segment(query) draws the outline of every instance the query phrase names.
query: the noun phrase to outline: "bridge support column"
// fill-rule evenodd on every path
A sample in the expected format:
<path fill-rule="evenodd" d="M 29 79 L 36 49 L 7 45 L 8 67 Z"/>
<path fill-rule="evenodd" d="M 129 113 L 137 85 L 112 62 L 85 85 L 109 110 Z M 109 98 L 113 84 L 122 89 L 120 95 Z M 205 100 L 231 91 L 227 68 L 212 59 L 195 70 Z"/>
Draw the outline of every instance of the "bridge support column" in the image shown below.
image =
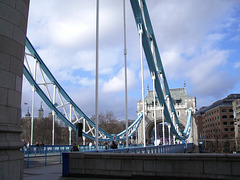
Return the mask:
<path fill-rule="evenodd" d="M 171 145 L 171 131 L 170 133 L 171 126 L 172 125 L 168 124 L 168 128 L 169 136 L 169 145 Z"/>
<path fill-rule="evenodd" d="M 8 1 L 4 0 L 0 0 L 0 70 L 0 174 L 2 180 L 13 179 L 23 179 L 23 154 L 19 150 L 23 145 L 20 139 L 21 127 L 20 129 L 21 106 L 22 81 L 23 73 L 23 63 L 25 50 L 26 34 L 29 0 L 14 0 Z"/>
<path fill-rule="evenodd" d="M 153 87 L 153 96 L 154 110 L 154 129 L 155 133 L 154 137 L 155 135 L 154 141 L 154 145 L 157 146 L 158 145 L 157 142 L 157 131 L 156 116 L 156 109 L 155 96 L 156 98 L 155 89 L 155 74 L 152 75 Z"/>
<path fill-rule="evenodd" d="M 173 135 L 173 143 L 175 146 L 176 140 L 176 135 Z"/>

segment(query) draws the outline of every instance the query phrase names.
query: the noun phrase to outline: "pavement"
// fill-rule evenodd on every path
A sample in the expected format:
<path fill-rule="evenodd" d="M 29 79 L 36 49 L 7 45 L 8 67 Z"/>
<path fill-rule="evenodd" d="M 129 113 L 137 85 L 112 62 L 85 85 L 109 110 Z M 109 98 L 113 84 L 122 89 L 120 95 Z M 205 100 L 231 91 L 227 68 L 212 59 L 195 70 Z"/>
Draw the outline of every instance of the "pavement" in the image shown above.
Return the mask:
<path fill-rule="evenodd" d="M 75 180 L 79 179 L 84 180 L 92 180 L 90 179 L 97 180 L 112 180 L 110 179 L 102 178 L 98 178 L 76 177 L 62 177 L 62 164 L 54 164 L 56 165 L 51 165 L 35 167 L 24 168 L 24 171 L 23 180 Z M 114 177 L 114 180 L 123 180 L 121 179 L 115 179 Z"/>
<path fill-rule="evenodd" d="M 63 180 L 64 178 L 63 179 L 61 172 L 62 174 L 62 164 L 55 164 L 57 165 L 52 165 L 42 166 L 36 167 L 24 168 L 24 171 L 23 180 L 49 180 L 47 179 L 56 180 Z"/>
<path fill-rule="evenodd" d="M 58 156 L 53 156 L 55 155 L 51 156 L 48 156 L 47 159 L 47 164 L 45 167 L 45 156 L 36 156 L 30 157 L 29 162 L 29 168 L 27 168 L 27 158 L 25 158 L 24 163 L 24 169 L 23 180 L 69 180 L 74 180 L 78 179 L 85 180 L 92 180 L 90 179 L 97 180 L 105 180 L 105 178 L 101 178 L 75 177 L 62 177 L 62 164 L 60 164 L 60 157 Z M 119 179 L 114 179 L 117 180 L 121 180 Z M 106 180 L 110 180 L 109 178 Z"/>

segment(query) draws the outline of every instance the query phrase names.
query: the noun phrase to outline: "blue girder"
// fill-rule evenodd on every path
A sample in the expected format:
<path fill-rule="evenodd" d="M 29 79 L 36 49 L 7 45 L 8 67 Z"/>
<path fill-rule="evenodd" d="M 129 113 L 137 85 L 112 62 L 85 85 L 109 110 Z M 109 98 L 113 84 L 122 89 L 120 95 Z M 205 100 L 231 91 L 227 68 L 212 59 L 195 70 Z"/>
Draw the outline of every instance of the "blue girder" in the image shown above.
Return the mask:
<path fill-rule="evenodd" d="M 27 37 L 26 39 L 26 46 L 29 52 L 35 57 L 44 73 L 52 83 L 56 85 L 60 93 L 65 99 L 66 101 L 70 103 L 79 114 L 82 117 L 93 127 L 95 128 L 95 123 L 82 112 L 82 111 L 73 101 L 64 90 L 54 77 L 41 58 Z M 58 110 L 55 106 L 41 89 L 27 69 L 24 64 L 24 71 L 23 71 L 26 78 L 29 82 L 34 87 L 36 91 L 44 102 L 46 103 L 48 107 L 56 113 L 56 114 L 63 122 L 76 131 L 77 129 L 75 125 L 73 124 L 60 112 Z M 99 141 L 109 141 L 113 140 L 114 135 L 109 134 L 99 127 L 98 128 L 99 131 L 107 137 L 103 139 L 99 137 Z M 96 138 L 83 132 L 82 135 L 92 140 L 96 140 L 94 139 Z M 133 124 L 135 124 L 142 120 L 142 115 L 140 115 L 134 122 Z M 124 140 L 124 138 L 118 138 L 121 136 L 117 135 L 117 140 Z M 135 133 L 136 129 L 132 133 L 127 136 L 129 137 Z M 128 131 L 129 130 L 134 127 L 132 125 L 128 127 Z M 125 134 L 126 130 L 124 131 L 120 133 L 118 133 L 122 135 Z"/>
<path fill-rule="evenodd" d="M 144 21 L 140 5 L 139 6 L 139 1 L 135 0 L 130 0 L 137 27 L 141 26 L 143 31 L 142 38 L 142 43 L 148 65 L 150 72 L 151 76 L 153 74 L 157 75 L 154 77 L 156 78 L 155 83 L 155 87 L 158 99 L 160 103 L 160 104 L 164 105 L 164 115 L 166 120 L 170 125 L 171 123 L 171 132 L 176 135 L 178 139 L 185 139 L 184 134 L 183 136 L 178 134 L 172 122 L 167 105 L 166 105 L 159 78 L 159 72 L 163 75 L 165 90 L 166 95 L 168 95 L 170 100 L 170 104 L 171 112 L 173 112 L 175 116 L 176 122 L 178 125 L 181 134 L 183 134 L 183 131 L 179 122 L 172 100 L 170 92 L 166 78 L 161 60 L 160 53 L 159 53 L 157 44 L 153 30 L 149 16 L 145 0 L 141 0 L 143 5 L 143 9 L 145 20 L 146 21 Z M 151 50 L 151 42 L 152 40 L 155 47 L 155 52 L 158 69 L 155 65 L 152 51 Z"/>
<path fill-rule="evenodd" d="M 184 132 L 185 139 L 187 139 L 189 137 L 191 129 L 191 124 L 192 116 L 191 118 L 192 114 L 192 110 L 190 109 L 189 108 L 187 123 L 186 125 L 183 134 Z"/>
<path fill-rule="evenodd" d="M 31 85 L 34 86 L 34 87 L 36 91 L 44 102 L 46 103 L 51 110 L 55 111 L 56 115 L 65 123 L 70 127 L 74 129 L 75 130 L 76 130 L 76 126 L 74 125 L 63 116 L 61 112 L 59 112 L 57 108 L 55 106 L 49 99 L 41 89 L 35 81 L 32 76 L 24 65 L 23 73 L 26 78 Z"/>
<path fill-rule="evenodd" d="M 130 137 L 135 133 L 139 126 L 143 118 L 143 114 L 141 113 L 137 119 L 128 127 L 128 131 L 133 128 L 134 129 L 131 133 L 127 133 L 129 134 L 128 137 Z M 116 135 L 116 138 L 117 140 L 121 138 L 118 138 L 126 133 L 126 130 L 125 130 L 120 133 Z M 122 138 L 120 139 L 124 140 L 127 138 Z M 134 128 L 134 127 L 136 124 L 136 127 Z"/>
<path fill-rule="evenodd" d="M 148 65 L 151 74 L 155 74 L 155 87 L 158 99 L 160 104 L 164 105 L 164 115 L 167 123 L 171 124 L 171 133 L 176 135 L 177 139 L 185 139 L 189 136 L 191 128 L 191 112 L 189 111 L 188 121 L 183 132 L 175 110 L 166 78 L 160 55 L 155 37 L 151 23 L 146 4 L 145 0 L 139 0 L 142 2 L 145 21 L 144 22 L 143 17 L 139 3 L 139 1 L 135 0 L 130 0 L 137 27 L 141 27 L 143 31 L 142 38 L 142 43 Z M 87 120 L 89 124 L 93 127 L 95 127 L 95 123 L 83 113 L 81 109 L 77 106 L 60 85 L 49 70 L 40 57 L 30 42 L 28 38 L 26 40 L 26 46 L 29 51 L 37 60 L 41 68 L 52 83 L 54 83 L 57 87 L 62 96 L 73 106 L 80 116 Z M 36 91 L 48 106 L 51 110 L 55 111 L 56 115 L 64 122 L 70 127 L 76 130 L 76 126 L 66 119 L 58 110 L 52 103 L 41 89 L 32 77 L 24 65 L 24 74 L 27 79 L 32 86 L 36 89 Z M 176 122 L 182 135 L 178 134 L 174 126 L 169 113 L 168 107 L 166 104 L 161 86 L 159 77 L 159 73 L 161 73 L 164 79 L 165 93 L 169 96 L 171 112 L 173 112 L 175 116 Z M 142 120 L 143 116 L 142 113 L 128 129 L 134 128 L 128 136 L 129 137 L 133 135 L 138 128 Z M 99 139 L 99 141 L 109 141 L 113 140 L 114 135 L 109 134 L 99 127 L 99 131 L 107 137 L 104 139 Z M 155 65 L 153 54 L 151 50 L 151 40 L 155 47 L 155 52 L 157 67 Z M 126 133 L 126 129 L 124 131 L 116 135 L 116 140 L 123 140 L 126 138 L 119 138 Z M 84 136 L 90 139 L 94 140 L 96 138 L 83 132 Z"/>

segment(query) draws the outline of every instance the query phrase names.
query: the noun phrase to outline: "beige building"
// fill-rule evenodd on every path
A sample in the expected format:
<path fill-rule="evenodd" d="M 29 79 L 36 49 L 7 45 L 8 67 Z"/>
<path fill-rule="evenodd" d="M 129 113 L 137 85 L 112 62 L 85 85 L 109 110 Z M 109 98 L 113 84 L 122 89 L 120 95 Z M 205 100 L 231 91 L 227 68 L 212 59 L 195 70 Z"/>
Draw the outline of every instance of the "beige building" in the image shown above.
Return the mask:
<path fill-rule="evenodd" d="M 235 135 L 236 151 L 238 151 L 239 153 L 240 149 L 240 99 L 237 99 L 232 102 L 232 103 L 234 115 L 234 125 Z"/>
<path fill-rule="evenodd" d="M 191 128 L 192 130 L 187 141 L 191 143 L 192 141 L 196 144 L 198 143 L 197 136 L 197 127 L 195 121 L 194 115 L 196 111 L 196 97 L 190 98 L 187 92 L 185 87 L 183 88 L 170 89 L 171 96 L 173 100 L 175 109 L 180 123 L 183 130 L 185 128 L 187 121 L 189 110 L 190 109 L 192 109 L 192 121 Z M 145 99 L 145 122 L 146 142 L 148 143 L 152 143 L 154 138 L 153 135 L 152 131 L 154 130 L 154 106 L 153 91 L 148 90 Z M 158 100 L 156 100 L 156 120 L 158 125 L 157 134 L 158 134 L 158 138 L 162 138 L 162 109 L 163 109 Z M 137 133 L 137 143 L 139 144 L 143 144 L 143 121 L 142 121 Z M 142 111 L 143 107 L 142 104 L 143 104 L 141 99 L 137 103 L 137 110 L 138 116 Z M 168 143 L 168 127 L 166 123 L 164 127 L 165 131 L 165 142 Z M 173 138 L 171 134 L 171 142 Z"/>
<path fill-rule="evenodd" d="M 196 116 L 198 127 L 198 129 L 199 141 L 203 141 L 205 150 L 219 152 L 230 152 L 235 150 L 235 139 L 234 122 L 233 101 L 236 99 L 240 98 L 240 94 L 230 94 L 225 98 L 221 100 L 215 102 L 211 105 L 206 107 L 202 107 L 197 113 Z"/>

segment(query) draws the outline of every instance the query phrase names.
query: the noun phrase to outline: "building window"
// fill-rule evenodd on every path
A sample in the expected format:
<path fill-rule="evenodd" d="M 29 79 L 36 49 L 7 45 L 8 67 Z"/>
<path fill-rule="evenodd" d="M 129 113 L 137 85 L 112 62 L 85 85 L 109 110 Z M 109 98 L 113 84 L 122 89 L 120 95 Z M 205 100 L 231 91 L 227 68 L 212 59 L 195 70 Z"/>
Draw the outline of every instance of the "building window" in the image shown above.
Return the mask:
<path fill-rule="evenodd" d="M 230 115 L 230 118 L 234 118 L 234 116 L 232 115 Z"/>
<path fill-rule="evenodd" d="M 229 109 L 229 112 L 233 112 L 233 109 Z"/>
<path fill-rule="evenodd" d="M 224 131 L 228 131 L 228 128 L 224 128 Z"/>
<path fill-rule="evenodd" d="M 226 109 L 222 109 L 222 112 L 227 112 L 227 110 Z"/>
<path fill-rule="evenodd" d="M 223 115 L 222 118 L 225 119 L 228 117 L 225 115 Z"/>
<path fill-rule="evenodd" d="M 232 121 L 231 120 L 230 125 L 234 125 L 234 122 Z"/>
<path fill-rule="evenodd" d="M 231 131 L 234 131 L 234 128 L 231 128 Z"/>
<path fill-rule="evenodd" d="M 227 125 L 227 122 L 223 122 L 223 125 Z"/>

